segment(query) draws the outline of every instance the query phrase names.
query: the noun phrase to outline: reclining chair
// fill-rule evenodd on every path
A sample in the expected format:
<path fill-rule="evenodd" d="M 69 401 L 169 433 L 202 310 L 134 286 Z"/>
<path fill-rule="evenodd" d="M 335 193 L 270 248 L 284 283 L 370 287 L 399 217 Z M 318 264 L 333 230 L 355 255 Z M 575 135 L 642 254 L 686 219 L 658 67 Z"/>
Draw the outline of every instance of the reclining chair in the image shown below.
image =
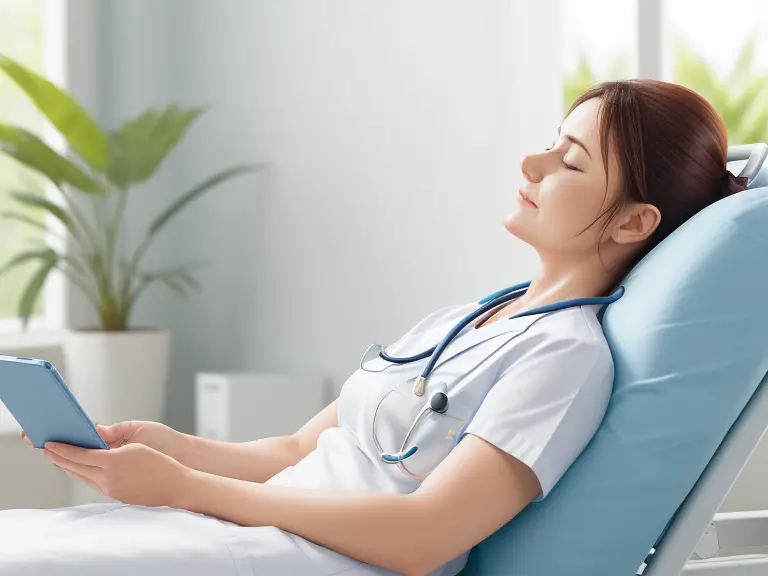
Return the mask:
<path fill-rule="evenodd" d="M 749 179 L 749 189 L 715 203 L 694 217 L 653 250 L 627 277 L 625 297 L 605 309 L 602 322 L 615 362 L 614 389 L 607 413 L 597 434 L 545 501 L 529 505 L 520 515 L 472 551 L 462 576 L 677 576 L 752 576 L 768 574 L 768 556 L 747 555 L 714 558 L 720 549 L 768 544 L 768 512 L 715 514 L 768 426 L 768 167 L 762 169 L 768 150 L 764 143 L 729 148 L 729 169 Z"/>

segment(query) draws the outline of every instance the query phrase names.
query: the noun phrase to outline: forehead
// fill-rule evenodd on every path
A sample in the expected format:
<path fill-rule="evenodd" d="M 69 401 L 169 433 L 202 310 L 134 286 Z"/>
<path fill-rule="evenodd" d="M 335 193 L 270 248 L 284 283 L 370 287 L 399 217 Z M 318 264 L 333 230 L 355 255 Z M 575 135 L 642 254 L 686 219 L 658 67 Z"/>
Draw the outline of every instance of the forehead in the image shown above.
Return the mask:
<path fill-rule="evenodd" d="M 596 98 L 594 98 L 582 103 L 573 110 L 564 121 L 562 125 L 562 131 L 582 139 L 586 145 L 592 149 L 598 150 L 600 141 L 599 134 L 599 111 L 600 101 Z"/>
<path fill-rule="evenodd" d="M 579 138 L 591 152 L 591 165 L 598 169 L 590 171 L 593 176 L 597 173 L 608 179 L 607 185 L 609 189 L 617 193 L 621 177 L 617 151 L 613 145 L 609 145 L 608 156 L 608 166 L 603 162 L 599 123 L 601 100 L 597 98 L 593 98 L 584 102 L 574 109 L 564 121 L 561 127 L 561 132 Z"/>

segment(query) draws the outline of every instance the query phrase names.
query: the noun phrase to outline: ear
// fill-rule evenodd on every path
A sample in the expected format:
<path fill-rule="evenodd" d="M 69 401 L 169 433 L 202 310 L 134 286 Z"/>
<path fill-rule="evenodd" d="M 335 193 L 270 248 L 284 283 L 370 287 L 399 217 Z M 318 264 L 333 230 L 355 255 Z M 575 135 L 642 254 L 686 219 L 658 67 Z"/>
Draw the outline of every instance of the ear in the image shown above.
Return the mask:
<path fill-rule="evenodd" d="M 616 219 L 611 236 L 614 241 L 618 244 L 632 244 L 645 241 L 657 228 L 661 220 L 661 215 L 658 208 L 650 204 L 642 203 L 635 203 L 626 207 L 623 211 L 620 217 Z"/>

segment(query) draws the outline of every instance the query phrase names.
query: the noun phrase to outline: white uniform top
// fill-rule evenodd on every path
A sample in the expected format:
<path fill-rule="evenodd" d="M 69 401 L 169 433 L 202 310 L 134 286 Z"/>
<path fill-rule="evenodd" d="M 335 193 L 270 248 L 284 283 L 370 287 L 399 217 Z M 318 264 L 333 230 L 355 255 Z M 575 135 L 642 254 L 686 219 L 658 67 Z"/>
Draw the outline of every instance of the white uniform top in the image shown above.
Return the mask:
<path fill-rule="evenodd" d="M 378 358 L 368 361 L 347 380 L 341 391 L 338 408 L 339 426 L 323 431 L 318 440 L 317 449 L 295 465 L 274 476 L 268 483 L 298 487 L 367 490 L 395 493 L 412 493 L 466 433 L 481 437 L 531 467 L 543 488 L 538 498 L 545 498 L 594 435 L 605 413 L 612 389 L 613 361 L 596 314 L 599 304 L 512 319 L 503 319 L 481 327 L 467 326 L 443 352 L 429 379 L 424 397 L 413 394 L 413 383 L 428 360 L 397 366 Z M 411 356 L 437 344 L 460 319 L 479 306 L 475 303 L 444 308 L 426 317 L 386 350 L 392 356 Z M 416 416 L 435 390 L 445 390 L 450 400 L 446 414 L 429 413 L 414 432 L 412 440 L 404 447 L 403 440 Z M 382 461 L 381 452 L 396 453 L 417 443 L 418 451 L 399 466 Z M 443 576 L 456 574 L 466 562 L 466 554 L 434 573 Z M 365 565 L 365 574 L 388 574 L 392 572 Z"/>

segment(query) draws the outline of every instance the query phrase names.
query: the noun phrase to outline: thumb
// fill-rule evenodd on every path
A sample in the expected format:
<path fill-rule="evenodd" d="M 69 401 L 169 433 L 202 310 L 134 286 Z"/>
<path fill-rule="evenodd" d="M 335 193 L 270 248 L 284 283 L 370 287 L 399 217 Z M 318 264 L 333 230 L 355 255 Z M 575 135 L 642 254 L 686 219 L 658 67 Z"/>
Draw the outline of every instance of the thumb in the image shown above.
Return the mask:
<path fill-rule="evenodd" d="M 119 444 L 121 440 L 121 427 L 118 425 L 113 425 L 105 426 L 100 424 L 96 424 L 97 431 L 102 438 L 108 445 Z"/>

